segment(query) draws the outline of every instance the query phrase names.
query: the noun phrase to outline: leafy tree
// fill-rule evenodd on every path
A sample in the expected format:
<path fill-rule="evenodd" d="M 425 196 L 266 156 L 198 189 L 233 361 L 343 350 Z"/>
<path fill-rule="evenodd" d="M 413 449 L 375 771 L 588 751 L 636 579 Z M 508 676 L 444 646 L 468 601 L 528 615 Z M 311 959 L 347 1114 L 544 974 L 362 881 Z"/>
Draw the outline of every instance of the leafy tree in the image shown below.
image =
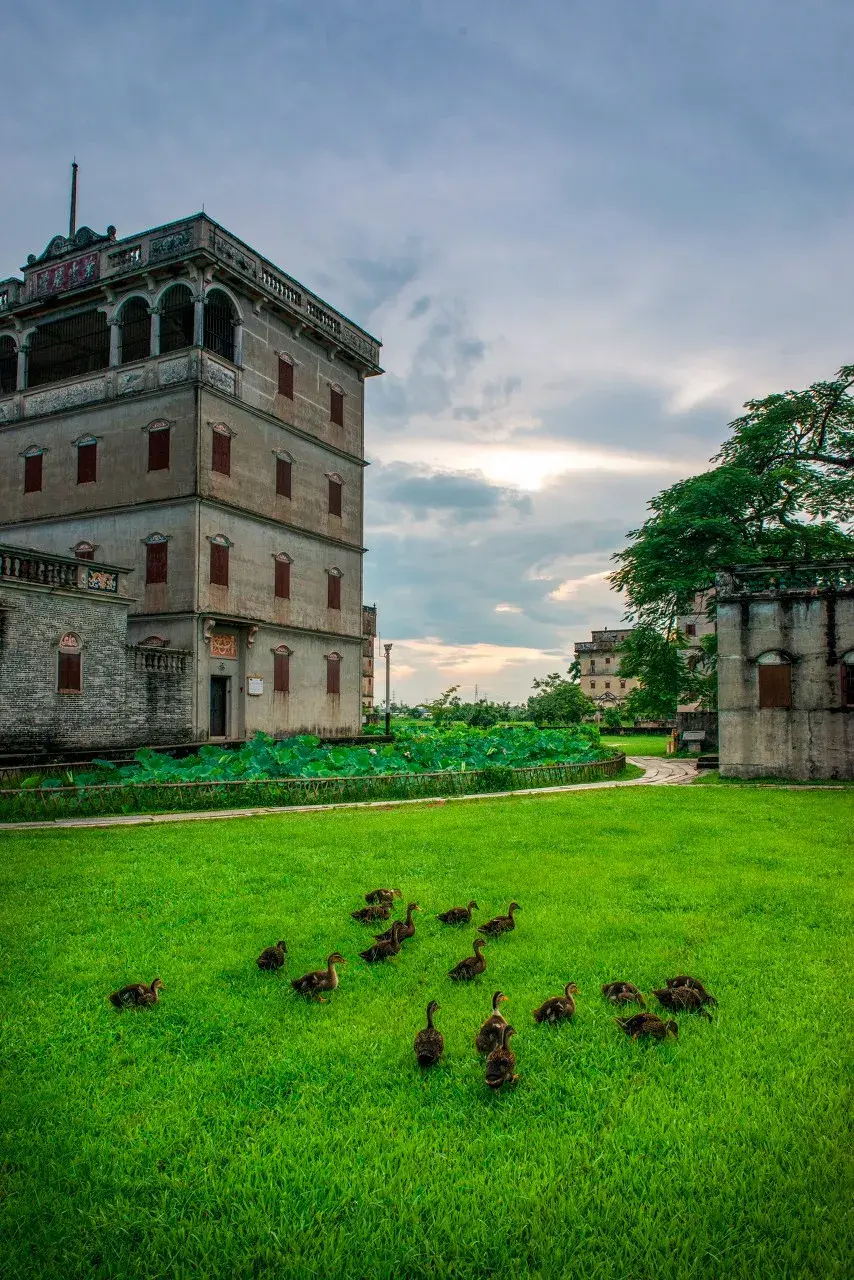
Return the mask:
<path fill-rule="evenodd" d="M 605 727 L 611 729 L 620 729 L 622 725 L 622 717 L 621 708 L 610 706 L 603 712 L 602 722 Z"/>
<path fill-rule="evenodd" d="M 595 707 L 591 700 L 585 695 L 576 681 L 564 679 L 559 672 L 554 672 L 541 679 L 534 679 L 533 686 L 537 692 L 528 698 L 527 709 L 528 717 L 538 725 L 578 723 L 587 716 L 593 714 Z"/>
<path fill-rule="evenodd" d="M 643 681 L 642 686 L 632 690 L 626 700 L 626 709 L 635 719 L 666 719 L 675 716 L 680 692 L 687 679 L 687 665 L 681 650 L 687 642 L 675 632 L 666 635 L 652 625 L 642 624 L 633 629 L 619 649 L 619 672 L 621 677 L 634 677 Z"/>
<path fill-rule="evenodd" d="M 457 692 L 460 686 L 456 685 L 448 688 L 437 698 L 430 702 L 423 704 L 430 713 L 435 724 L 440 725 L 457 718 L 459 709 L 462 704 Z"/>

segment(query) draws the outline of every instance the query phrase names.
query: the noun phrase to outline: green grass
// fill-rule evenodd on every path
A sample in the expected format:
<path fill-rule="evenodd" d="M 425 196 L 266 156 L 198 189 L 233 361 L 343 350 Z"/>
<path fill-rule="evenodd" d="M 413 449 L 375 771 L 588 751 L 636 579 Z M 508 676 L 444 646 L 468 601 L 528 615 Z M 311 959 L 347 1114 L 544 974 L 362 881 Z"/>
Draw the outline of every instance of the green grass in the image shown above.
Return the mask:
<path fill-rule="evenodd" d="M 854 780 L 846 779 L 817 779 L 811 780 L 768 777 L 749 779 L 722 777 L 716 769 L 701 772 L 691 785 L 738 787 L 746 787 L 750 788 L 774 786 L 794 787 L 792 786 L 813 787 L 818 786 L 845 789 L 854 788 Z"/>
<path fill-rule="evenodd" d="M 148 1280 L 155 1277 L 321 1277 L 325 1280 L 553 1278 L 557 1280 L 834 1280 L 850 1273 L 844 1089 L 851 1044 L 850 915 L 844 910 L 854 809 L 848 794 L 637 788 L 413 808 L 6 835 L 0 896 L 2 1044 L 0 1274 L 18 1279 Z M 311 1006 L 292 994 L 286 977 L 258 973 L 254 955 L 281 935 L 290 943 L 290 976 L 316 966 L 334 947 L 355 958 L 370 932 L 348 918 L 366 888 L 395 883 L 426 908 L 398 960 L 372 968 L 352 958 L 330 1003 Z M 618 1029 L 597 988 L 606 979 L 629 977 L 646 990 L 680 969 L 702 976 L 721 1001 L 713 1024 L 681 1014 L 679 1043 L 632 1044 Z M 471 947 L 472 930 L 444 931 L 432 914 L 471 895 L 490 915 L 516 896 L 522 905 L 515 934 L 488 944 L 488 973 L 468 989 L 451 985 L 444 972 Z M 521 1082 L 513 1093 L 489 1096 L 471 1040 L 497 986 L 508 994 Z M 410 1046 L 429 998 L 439 998 L 448 1054 L 437 1070 L 420 1076 Z M 167 988 L 156 1009 L 116 1014 L 105 998 L 120 983 L 157 976 Z M 572 978 L 581 988 L 573 1026 L 536 1028 L 529 1011 Z"/>
<path fill-rule="evenodd" d="M 606 731 L 602 731 L 601 744 L 608 747 L 616 748 L 625 752 L 627 756 L 665 756 L 668 739 L 668 735 L 664 734 L 609 735 Z"/>

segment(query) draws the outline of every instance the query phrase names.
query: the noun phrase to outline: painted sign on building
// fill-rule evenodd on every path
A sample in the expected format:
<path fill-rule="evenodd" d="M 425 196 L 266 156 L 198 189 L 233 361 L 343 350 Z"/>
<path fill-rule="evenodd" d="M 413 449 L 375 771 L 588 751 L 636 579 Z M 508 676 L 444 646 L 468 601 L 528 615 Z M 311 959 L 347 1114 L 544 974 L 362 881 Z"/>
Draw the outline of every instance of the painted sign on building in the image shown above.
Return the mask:
<path fill-rule="evenodd" d="M 99 278 L 100 256 L 98 252 L 91 252 L 37 272 L 36 291 L 39 296 L 47 296 L 82 286 Z"/>
<path fill-rule="evenodd" d="M 211 658 L 237 659 L 237 634 L 219 635 L 213 634 L 210 639 L 210 654 Z"/>

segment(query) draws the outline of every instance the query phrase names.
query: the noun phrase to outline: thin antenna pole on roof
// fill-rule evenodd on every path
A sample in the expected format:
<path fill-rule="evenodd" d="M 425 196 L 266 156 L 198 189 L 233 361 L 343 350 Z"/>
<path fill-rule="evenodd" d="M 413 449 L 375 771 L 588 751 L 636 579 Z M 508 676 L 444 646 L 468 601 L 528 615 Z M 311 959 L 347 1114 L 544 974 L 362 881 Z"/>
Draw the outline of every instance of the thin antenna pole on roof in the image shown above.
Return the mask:
<path fill-rule="evenodd" d="M 76 231 L 77 186 L 78 172 L 78 165 L 75 158 L 72 164 L 72 174 L 70 204 L 69 225 L 69 239 L 73 239 Z"/>

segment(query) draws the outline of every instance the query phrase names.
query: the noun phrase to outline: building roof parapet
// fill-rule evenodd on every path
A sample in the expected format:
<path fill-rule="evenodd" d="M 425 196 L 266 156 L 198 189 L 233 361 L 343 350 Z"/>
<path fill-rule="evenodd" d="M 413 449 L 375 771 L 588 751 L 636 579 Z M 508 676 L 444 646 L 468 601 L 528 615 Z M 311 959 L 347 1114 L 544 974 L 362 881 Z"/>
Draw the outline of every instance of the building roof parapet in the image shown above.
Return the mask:
<path fill-rule="evenodd" d="M 0 544 L 0 583 L 16 583 L 111 596 L 120 596 L 124 602 L 131 603 L 125 589 L 127 576 L 134 571 L 129 568 L 45 552 L 30 548 Z"/>
<path fill-rule="evenodd" d="M 814 596 L 844 592 L 854 592 L 854 559 L 831 561 L 774 562 L 757 565 L 734 566 L 716 574 L 716 595 L 718 601 L 739 600 L 748 597 L 776 598 L 786 595 Z"/>

